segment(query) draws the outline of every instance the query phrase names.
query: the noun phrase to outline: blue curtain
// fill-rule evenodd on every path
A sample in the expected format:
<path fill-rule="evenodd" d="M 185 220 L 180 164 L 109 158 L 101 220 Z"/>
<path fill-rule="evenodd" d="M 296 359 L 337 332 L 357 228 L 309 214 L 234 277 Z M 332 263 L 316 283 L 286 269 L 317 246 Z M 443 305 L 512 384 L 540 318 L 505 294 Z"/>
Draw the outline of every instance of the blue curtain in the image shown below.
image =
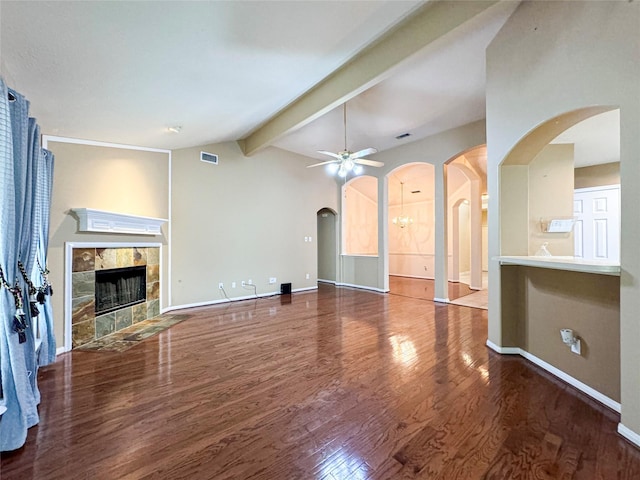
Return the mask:
<path fill-rule="evenodd" d="M 34 119 L 28 117 L 29 102 L 20 94 L 8 88 L 0 77 L 0 202 L 0 263 L 6 284 L 0 290 L 0 367 L 2 394 L 0 401 L 8 409 L 0 419 L 0 451 L 14 450 L 22 446 L 26 439 L 27 429 L 39 422 L 37 407 L 41 399 L 37 386 L 37 365 L 49 363 L 55 359 L 55 342 L 53 338 L 51 312 L 47 297 L 42 313 L 30 310 L 32 300 L 36 305 L 35 291 L 44 283 L 36 264 L 46 266 L 46 256 L 53 156 L 42 150 L 39 143 L 39 130 Z M 26 327 L 22 334 L 16 319 L 20 302 L 24 313 L 23 323 Z M 41 340 L 40 351 L 36 351 L 36 339 Z"/>

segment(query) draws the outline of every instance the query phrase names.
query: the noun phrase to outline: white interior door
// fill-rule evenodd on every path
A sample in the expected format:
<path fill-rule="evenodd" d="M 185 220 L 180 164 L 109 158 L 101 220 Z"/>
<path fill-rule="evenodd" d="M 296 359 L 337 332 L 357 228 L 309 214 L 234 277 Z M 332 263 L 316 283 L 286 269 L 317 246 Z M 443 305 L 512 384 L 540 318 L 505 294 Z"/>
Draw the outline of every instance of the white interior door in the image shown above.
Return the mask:
<path fill-rule="evenodd" d="M 620 185 L 580 189 L 574 190 L 574 215 L 576 219 L 574 230 L 574 240 L 575 244 L 574 253 L 575 257 L 582 258 L 586 260 L 603 260 L 615 262 L 619 262 L 620 252 Z"/>

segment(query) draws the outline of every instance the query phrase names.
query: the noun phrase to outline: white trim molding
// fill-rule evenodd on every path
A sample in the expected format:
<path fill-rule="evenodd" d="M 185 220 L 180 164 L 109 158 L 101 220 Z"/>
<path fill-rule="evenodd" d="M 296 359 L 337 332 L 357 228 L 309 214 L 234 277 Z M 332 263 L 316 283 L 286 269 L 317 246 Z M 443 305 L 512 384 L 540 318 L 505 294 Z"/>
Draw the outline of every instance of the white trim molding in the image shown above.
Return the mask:
<path fill-rule="evenodd" d="M 493 350 L 501 354 L 517 354 L 555 376 L 561 380 L 577 389 L 611 409 L 618 413 L 621 413 L 621 404 L 566 373 L 532 354 L 518 347 L 501 347 L 487 339 L 486 345 Z"/>
<path fill-rule="evenodd" d="M 281 296 L 280 292 L 272 291 L 274 292 L 261 293 L 261 294 L 219 299 L 217 300 L 210 300 L 188 304 L 172 306 L 162 309 L 160 313 L 165 313 L 177 310 L 210 306 L 225 303 L 229 303 L 239 301 L 263 298 L 266 297 L 270 297 Z M 293 288 L 292 293 L 302 293 L 317 290 L 317 286 L 294 289 Z"/>
<path fill-rule="evenodd" d="M 50 135 L 42 135 L 42 142 L 43 148 L 47 149 L 49 142 L 65 143 L 70 144 L 74 144 L 122 149 L 144 151 L 160 153 L 171 153 L 171 150 L 131 145 L 121 144 L 108 142 L 96 141 L 84 139 L 79 139 L 70 137 L 66 137 Z"/>
<path fill-rule="evenodd" d="M 335 282 L 335 286 L 340 287 L 347 287 L 360 289 L 372 291 L 382 293 L 387 293 L 390 291 L 388 290 L 387 290 L 375 287 L 366 286 L 347 283 L 337 282 Z"/>
<path fill-rule="evenodd" d="M 315 286 L 305 287 L 292 290 L 292 293 L 300 293 L 305 292 L 318 290 L 318 286 L 317 285 Z M 276 293 L 280 294 L 280 292 L 278 292 Z"/>
<path fill-rule="evenodd" d="M 434 302 L 439 303 L 443 303 L 448 304 L 450 303 L 450 299 L 448 298 L 442 298 L 434 297 L 433 300 Z"/>
<path fill-rule="evenodd" d="M 618 433 L 630 442 L 634 444 L 635 446 L 640 447 L 640 435 L 627 427 L 620 422 L 617 429 Z"/>
<path fill-rule="evenodd" d="M 519 355 L 521 351 L 520 348 L 516 347 L 501 347 L 497 345 L 489 340 L 487 340 L 486 345 L 493 350 L 500 354 L 515 355 L 513 354 Z"/>
<path fill-rule="evenodd" d="M 106 211 L 87 208 L 74 208 L 70 210 L 75 213 L 79 221 L 78 231 L 83 232 L 114 233 L 148 235 L 161 235 L 161 226 L 169 220 L 165 219 L 140 216 Z"/>

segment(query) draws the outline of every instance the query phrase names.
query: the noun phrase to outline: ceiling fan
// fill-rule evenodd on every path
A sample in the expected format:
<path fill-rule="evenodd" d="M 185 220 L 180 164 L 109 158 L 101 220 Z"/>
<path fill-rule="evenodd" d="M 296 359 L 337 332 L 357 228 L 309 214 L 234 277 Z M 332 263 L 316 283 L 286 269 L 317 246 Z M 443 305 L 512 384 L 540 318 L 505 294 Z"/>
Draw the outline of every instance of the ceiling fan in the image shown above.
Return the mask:
<path fill-rule="evenodd" d="M 309 168 L 331 164 L 335 164 L 338 176 L 345 177 L 349 172 L 360 173 L 361 165 L 376 167 L 382 167 L 385 163 L 378 161 L 371 160 L 364 158 L 367 155 L 377 153 L 376 148 L 368 148 L 360 150 L 356 152 L 352 152 L 347 149 L 347 123 L 346 102 L 343 106 L 344 132 L 344 150 L 336 153 L 323 150 L 317 152 L 334 158 L 335 159 L 310 165 L 306 168 Z"/>

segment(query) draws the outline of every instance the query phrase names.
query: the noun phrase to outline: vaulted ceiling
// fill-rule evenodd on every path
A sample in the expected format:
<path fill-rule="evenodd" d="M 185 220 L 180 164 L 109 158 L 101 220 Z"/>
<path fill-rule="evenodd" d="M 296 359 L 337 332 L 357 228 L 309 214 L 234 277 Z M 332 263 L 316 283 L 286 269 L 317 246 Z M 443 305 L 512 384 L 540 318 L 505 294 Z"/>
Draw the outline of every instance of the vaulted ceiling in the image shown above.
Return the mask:
<path fill-rule="evenodd" d="M 397 0 L 353 1 L 174 1 L 152 2 L 124 1 L 4 1 L 0 2 L 0 73 L 8 84 L 27 96 L 44 134 L 171 149 L 237 140 L 247 155 L 272 145 L 310 157 L 323 158 L 316 150 L 338 151 L 344 147 L 343 102 L 348 105 L 347 146 L 352 152 L 370 146 L 381 151 L 485 117 L 485 48 L 520 2 L 514 1 L 478 0 L 473 2 Z M 167 128 L 181 126 L 181 133 L 172 133 Z"/>
<path fill-rule="evenodd" d="M 371 146 L 382 150 L 398 145 L 397 134 L 412 133 L 407 142 L 484 117 L 484 48 L 516 7 L 517 2 L 328 1 L 228 2 L 137 2 L 127 1 L 67 2 L 2 1 L 0 5 L 1 33 L 1 73 L 7 83 L 30 98 L 32 114 L 38 118 L 44 133 L 94 140 L 172 149 L 240 139 L 248 154 L 271 145 L 317 158 L 316 149 L 340 150 L 344 145 L 341 103 L 348 100 L 350 149 Z M 182 126 L 180 134 L 169 132 L 167 127 Z"/>

